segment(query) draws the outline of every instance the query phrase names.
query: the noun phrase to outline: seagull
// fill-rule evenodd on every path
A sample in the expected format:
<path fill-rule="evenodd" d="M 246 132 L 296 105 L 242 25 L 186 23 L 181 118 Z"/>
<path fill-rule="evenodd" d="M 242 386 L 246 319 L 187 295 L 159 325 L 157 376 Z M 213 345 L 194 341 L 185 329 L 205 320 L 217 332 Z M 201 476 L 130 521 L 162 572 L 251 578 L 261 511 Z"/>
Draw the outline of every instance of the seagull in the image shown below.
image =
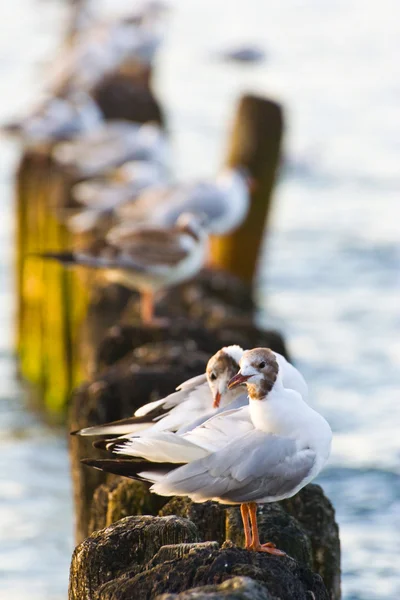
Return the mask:
<path fill-rule="evenodd" d="M 232 390 L 244 384 L 247 388 L 248 404 L 239 408 L 225 411 L 208 419 L 201 425 L 181 435 L 165 431 L 134 438 L 113 448 L 114 453 L 131 458 L 127 459 L 83 459 L 83 463 L 102 470 L 152 483 L 151 491 L 163 496 L 187 496 L 195 502 L 215 501 L 223 504 L 240 505 L 244 529 L 246 549 L 281 556 L 285 554 L 269 541 L 262 545 L 259 538 L 256 513 L 258 504 L 279 501 L 293 496 L 318 475 L 329 457 L 332 435 L 330 427 L 326 420 L 306 403 L 299 392 L 284 387 L 281 369 L 274 353 L 269 348 L 256 348 L 244 352 L 240 361 L 240 371 L 229 381 L 228 388 Z"/>
<path fill-rule="evenodd" d="M 148 403 L 139 408 L 132 417 L 98 426 L 85 428 L 73 433 L 82 436 L 110 435 L 142 435 L 149 432 L 162 431 L 176 431 L 180 433 L 199 420 L 206 420 L 219 410 L 224 409 L 241 395 L 243 404 L 247 403 L 247 396 L 243 386 L 228 391 L 228 384 L 230 380 L 238 370 L 243 350 L 239 345 L 232 345 L 222 348 L 208 360 L 205 372 L 184 382 L 177 387 L 175 392 L 162 399 Z M 105 440 L 105 449 L 109 449 L 110 443 L 121 444 L 121 437 L 113 440 Z"/>
<path fill-rule="evenodd" d="M 75 184 L 71 191 L 73 199 L 85 207 L 81 210 L 78 210 L 75 214 L 67 219 L 68 228 L 75 233 L 82 233 L 92 230 L 104 221 L 109 227 L 113 222 L 113 216 L 115 207 L 136 197 L 146 188 L 160 183 L 164 178 L 162 168 L 156 163 L 149 161 L 129 161 L 113 171 L 107 179 L 98 177 Z"/>
<path fill-rule="evenodd" d="M 141 2 L 135 2 L 135 6 L 127 5 L 126 0 L 114 0 L 111 2 L 100 0 L 86 0 L 85 2 L 77 4 L 72 12 L 73 22 L 73 29 L 77 35 L 81 34 L 86 35 L 91 28 L 101 23 L 105 24 L 107 20 L 112 22 L 117 20 L 128 20 L 139 25 L 147 24 L 157 22 L 165 15 L 169 13 L 169 5 L 161 0 L 145 0 Z"/>
<path fill-rule="evenodd" d="M 66 265 L 81 265 L 86 267 L 103 269 L 108 280 L 139 291 L 141 295 L 141 316 L 143 324 L 153 323 L 154 303 L 154 295 L 161 289 L 175 285 L 191 278 L 202 268 L 206 259 L 208 244 L 208 236 L 203 226 L 202 216 L 184 212 L 178 219 L 173 227 L 169 228 L 144 225 L 131 228 L 127 234 L 111 230 L 106 239 L 97 241 L 98 246 L 88 250 L 43 253 L 39 257 L 54 259 Z"/>
<path fill-rule="evenodd" d="M 116 216 L 121 222 L 121 228 L 129 228 L 130 223 L 149 222 L 165 226 L 171 225 L 182 212 L 199 212 L 204 214 L 206 218 L 206 228 L 211 234 L 223 235 L 227 234 L 239 227 L 246 217 L 249 209 L 250 199 L 249 193 L 251 184 L 247 170 L 241 167 L 235 168 L 225 168 L 217 177 L 215 181 L 207 180 L 190 183 L 159 185 L 153 186 L 145 190 L 134 200 L 116 208 Z"/>
<path fill-rule="evenodd" d="M 83 28 L 81 35 L 77 30 L 70 48 L 63 48 L 62 52 L 57 58 L 49 75 L 49 91 L 56 94 L 79 90 L 91 91 L 103 78 L 124 66 L 131 65 L 137 70 L 148 70 L 153 63 L 156 53 L 162 42 L 164 35 L 162 23 L 159 18 L 147 18 L 140 20 L 134 14 L 133 17 L 119 18 L 108 21 L 97 23 L 90 27 Z"/>
<path fill-rule="evenodd" d="M 82 179 L 96 176 L 119 166 L 128 161 L 135 160 L 150 161 L 160 165 L 165 165 L 167 155 L 165 135 L 155 123 L 147 123 L 142 125 L 122 120 L 107 121 L 90 132 L 77 136 L 73 140 L 56 145 L 53 151 L 54 161 L 66 169 L 72 171 L 75 176 Z"/>
<path fill-rule="evenodd" d="M 26 144 L 32 144 L 49 142 L 53 143 L 69 139 L 79 134 L 83 134 L 93 130 L 103 122 L 102 112 L 94 100 L 87 94 L 83 92 L 75 92 L 64 98 L 58 97 L 52 97 L 45 100 L 39 107 L 22 119 L 4 125 L 2 129 L 5 133 L 16 135 Z"/>

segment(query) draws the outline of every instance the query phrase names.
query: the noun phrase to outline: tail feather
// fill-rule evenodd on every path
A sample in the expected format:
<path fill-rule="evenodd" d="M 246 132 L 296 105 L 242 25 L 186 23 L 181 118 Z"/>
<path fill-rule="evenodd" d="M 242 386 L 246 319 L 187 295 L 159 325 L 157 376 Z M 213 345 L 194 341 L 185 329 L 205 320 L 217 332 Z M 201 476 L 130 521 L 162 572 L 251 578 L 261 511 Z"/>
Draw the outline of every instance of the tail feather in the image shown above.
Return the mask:
<path fill-rule="evenodd" d="M 145 460 L 152 462 L 161 463 L 167 462 L 177 464 L 190 462 L 204 457 L 208 455 L 208 451 L 198 445 L 183 437 L 177 436 L 174 433 L 166 431 L 161 431 L 151 434 L 134 437 L 129 437 L 128 439 L 110 440 L 114 452 L 121 455 L 131 457 L 140 457 Z"/>
<path fill-rule="evenodd" d="M 74 251 L 64 251 L 56 252 L 58 251 L 51 252 L 35 253 L 30 253 L 28 256 L 30 257 L 44 259 L 55 260 L 65 265 L 69 265 L 76 264 L 77 260 Z"/>
<path fill-rule="evenodd" d="M 27 256 L 43 259 L 55 260 L 66 266 L 71 265 L 80 265 L 92 268 L 117 268 L 121 266 L 115 259 L 105 259 L 100 256 L 94 256 L 88 252 L 60 251 L 48 251 L 50 252 L 36 253 L 31 253 Z"/>
<path fill-rule="evenodd" d="M 174 463 L 153 463 L 141 460 L 127 459 L 82 459 L 81 463 L 94 468 L 110 473 L 141 481 L 151 481 L 151 474 L 154 473 L 154 478 L 157 479 L 161 476 L 168 474 L 172 470 L 177 468 L 182 465 Z M 146 478 L 141 475 L 142 471 L 146 472 Z M 149 474 L 150 478 L 147 477 Z"/>

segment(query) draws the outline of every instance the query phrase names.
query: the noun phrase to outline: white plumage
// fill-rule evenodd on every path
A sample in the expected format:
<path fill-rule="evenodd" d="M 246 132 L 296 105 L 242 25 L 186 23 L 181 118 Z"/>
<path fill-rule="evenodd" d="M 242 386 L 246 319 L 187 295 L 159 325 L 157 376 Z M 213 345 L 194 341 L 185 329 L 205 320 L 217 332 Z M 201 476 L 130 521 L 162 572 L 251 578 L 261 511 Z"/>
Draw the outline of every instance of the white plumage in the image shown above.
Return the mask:
<path fill-rule="evenodd" d="M 122 205 L 116 208 L 116 216 L 123 223 L 120 228 L 129 228 L 130 223 L 145 222 L 150 222 L 165 226 L 171 225 L 181 213 L 186 211 L 204 214 L 208 231 L 214 234 L 226 234 L 234 230 L 241 225 L 247 215 L 250 200 L 249 193 L 249 179 L 244 169 L 224 169 L 214 181 L 208 180 L 184 184 L 154 186 L 146 190 L 131 202 Z"/>
<path fill-rule="evenodd" d="M 56 162 L 75 173 L 78 178 L 94 177 L 121 165 L 127 161 L 136 160 L 155 162 L 159 165 L 166 165 L 167 149 L 165 135 L 157 125 L 150 123 L 142 125 L 126 121 L 115 120 L 104 123 L 88 133 L 77 136 L 72 140 L 57 145 L 53 152 L 53 156 Z"/>

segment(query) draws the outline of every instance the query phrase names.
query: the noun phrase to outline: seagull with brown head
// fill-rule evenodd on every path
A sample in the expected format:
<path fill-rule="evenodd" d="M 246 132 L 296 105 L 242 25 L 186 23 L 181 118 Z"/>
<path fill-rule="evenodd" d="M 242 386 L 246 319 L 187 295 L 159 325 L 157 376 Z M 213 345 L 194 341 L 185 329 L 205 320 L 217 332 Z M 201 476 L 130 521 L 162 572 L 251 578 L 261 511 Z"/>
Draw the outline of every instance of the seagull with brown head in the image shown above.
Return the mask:
<path fill-rule="evenodd" d="M 242 368 L 239 372 L 230 382 L 229 387 L 232 389 L 239 385 L 243 384 L 247 384 L 248 393 L 250 398 L 255 400 L 262 399 L 271 391 L 276 381 L 279 370 L 279 367 L 276 355 L 272 350 L 265 348 L 257 348 L 246 352 L 249 362 L 244 374 Z"/>
<path fill-rule="evenodd" d="M 96 447 L 101 447 L 108 450 L 122 445 L 126 448 L 131 438 L 150 434 L 161 431 L 169 431 L 182 433 L 195 427 L 225 408 L 237 408 L 248 403 L 245 386 L 238 386 L 231 390 L 228 387 L 229 382 L 238 370 L 240 359 L 244 350 L 236 344 L 222 348 L 208 360 L 205 373 L 192 378 L 179 385 L 175 392 L 161 399 L 150 402 L 137 409 L 134 416 L 112 422 L 85 428 L 72 433 L 82 436 L 119 436 L 96 443 Z M 236 402 L 239 397 L 240 401 Z"/>
<path fill-rule="evenodd" d="M 133 225 L 126 229 L 111 230 L 106 237 L 90 248 L 79 250 L 48 252 L 35 256 L 56 260 L 67 266 L 79 265 L 89 268 L 101 269 L 108 281 L 122 285 L 130 289 L 139 291 L 141 296 L 140 313 L 142 322 L 149 325 L 154 324 L 154 304 L 156 294 L 160 291 L 188 280 L 195 276 L 203 266 L 206 260 L 208 248 L 208 235 L 203 226 L 204 218 L 202 214 L 182 213 L 173 227 L 167 227 L 144 225 Z"/>

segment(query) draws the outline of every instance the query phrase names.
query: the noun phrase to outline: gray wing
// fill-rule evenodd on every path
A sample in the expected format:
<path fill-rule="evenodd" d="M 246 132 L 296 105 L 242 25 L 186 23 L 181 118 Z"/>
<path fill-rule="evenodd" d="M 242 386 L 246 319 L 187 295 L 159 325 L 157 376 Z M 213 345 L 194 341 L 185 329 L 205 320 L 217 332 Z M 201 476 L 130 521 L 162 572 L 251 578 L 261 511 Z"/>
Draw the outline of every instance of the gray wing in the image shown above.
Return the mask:
<path fill-rule="evenodd" d="M 164 479 L 163 484 L 175 493 L 188 496 L 197 501 L 203 501 L 207 499 L 217 499 L 228 503 L 272 500 L 290 495 L 312 471 L 316 457 L 315 452 L 309 448 L 299 449 L 295 441 L 291 439 L 254 430 L 227 445 L 224 449 L 213 453 L 203 459 L 197 460 L 173 471 Z"/>
<path fill-rule="evenodd" d="M 227 405 L 219 408 L 217 411 L 212 411 L 187 424 L 180 428 L 177 432 L 178 435 L 181 435 L 192 430 L 206 422 L 209 419 L 229 410 L 233 410 L 241 408 L 248 404 L 248 398 L 247 393 L 245 393 Z"/>
<path fill-rule="evenodd" d="M 181 383 L 176 389 L 177 391 L 181 391 L 185 390 L 187 392 L 194 390 L 197 387 L 207 382 L 207 377 L 206 373 L 202 373 L 202 374 L 193 377 Z"/>
<path fill-rule="evenodd" d="M 175 267 L 188 256 L 190 251 L 181 245 L 181 233 L 173 229 L 166 229 L 154 227 L 147 227 L 143 228 L 134 228 L 130 229 L 116 228 L 110 231 L 107 237 L 108 241 L 115 246 L 119 253 L 114 262 L 115 265 L 128 269 L 148 270 L 157 267 Z"/>

